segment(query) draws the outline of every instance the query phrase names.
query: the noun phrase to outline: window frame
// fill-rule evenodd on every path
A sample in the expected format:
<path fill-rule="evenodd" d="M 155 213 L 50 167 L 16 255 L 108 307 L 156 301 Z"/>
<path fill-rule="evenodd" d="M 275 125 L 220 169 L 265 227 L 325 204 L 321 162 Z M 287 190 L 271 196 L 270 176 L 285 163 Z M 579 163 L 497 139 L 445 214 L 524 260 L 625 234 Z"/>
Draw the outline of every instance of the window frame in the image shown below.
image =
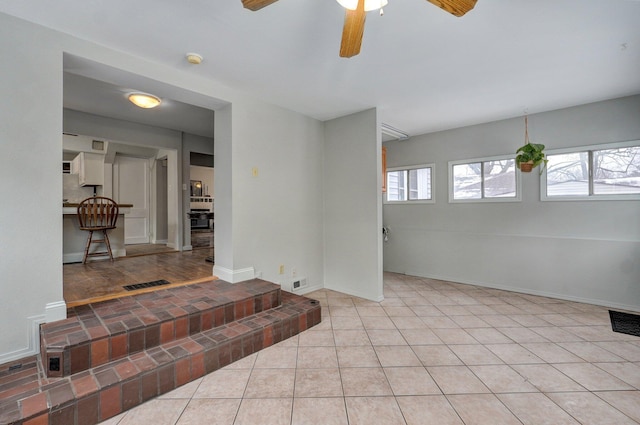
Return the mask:
<path fill-rule="evenodd" d="M 476 199 L 454 199 L 454 181 L 453 170 L 454 166 L 459 165 L 505 160 L 515 160 L 515 154 L 509 154 L 487 157 L 483 157 L 450 161 L 448 163 L 448 202 L 461 204 L 470 203 L 494 203 L 517 202 L 521 202 L 522 198 L 521 173 L 516 165 L 514 165 L 516 197 L 492 197 L 490 198 L 484 197 Z M 481 181 L 484 185 L 484 176 L 481 176 Z"/>
<path fill-rule="evenodd" d="M 427 204 L 435 204 L 435 165 L 433 162 L 428 164 L 420 164 L 414 165 L 393 167 L 387 168 L 386 173 L 400 171 L 407 171 L 418 169 L 430 168 L 430 189 L 431 199 L 422 199 L 410 200 L 410 199 L 399 201 L 389 201 L 387 197 L 390 189 L 388 181 L 388 176 L 384 176 L 387 178 L 387 184 L 386 191 L 383 198 L 383 204 L 388 205 Z"/>
<path fill-rule="evenodd" d="M 640 194 L 601 194 L 577 195 L 547 196 L 547 171 L 546 166 L 540 177 L 540 200 L 544 202 L 601 201 L 624 200 L 640 200 Z M 628 147 L 640 147 L 640 140 L 631 140 L 631 141 L 607 143 L 592 145 L 586 145 L 560 149 L 546 150 L 545 153 L 547 156 L 561 154 L 578 153 L 585 152 L 589 154 L 589 180 L 588 184 L 590 192 L 593 192 L 593 152 L 597 151 L 623 148 Z"/>

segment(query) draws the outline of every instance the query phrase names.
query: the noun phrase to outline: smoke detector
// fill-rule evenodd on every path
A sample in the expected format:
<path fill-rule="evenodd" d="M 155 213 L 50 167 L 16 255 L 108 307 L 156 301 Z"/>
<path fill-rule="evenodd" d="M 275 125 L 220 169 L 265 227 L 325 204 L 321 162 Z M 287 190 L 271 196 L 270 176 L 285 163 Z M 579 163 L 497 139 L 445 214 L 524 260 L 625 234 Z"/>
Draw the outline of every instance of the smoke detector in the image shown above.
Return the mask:
<path fill-rule="evenodd" d="M 203 56 L 197 53 L 187 53 L 186 56 L 186 58 L 189 63 L 197 65 L 201 63 L 203 59 Z"/>

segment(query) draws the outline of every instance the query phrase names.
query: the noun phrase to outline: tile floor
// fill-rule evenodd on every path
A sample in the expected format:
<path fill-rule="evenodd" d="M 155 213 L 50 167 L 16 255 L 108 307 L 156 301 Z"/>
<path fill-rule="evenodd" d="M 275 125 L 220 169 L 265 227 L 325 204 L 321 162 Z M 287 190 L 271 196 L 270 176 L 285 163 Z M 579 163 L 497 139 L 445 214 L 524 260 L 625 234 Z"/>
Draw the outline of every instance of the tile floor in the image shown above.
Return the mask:
<path fill-rule="evenodd" d="M 322 323 L 286 341 L 266 349 L 102 423 L 112 425 L 151 423 L 155 425 L 218 424 L 350 424 L 424 424 L 453 425 L 550 424 L 620 425 L 640 423 L 640 338 L 612 332 L 606 308 L 596 306 L 453 283 L 386 273 L 385 278 L 385 300 L 379 304 L 327 290 L 317 291 L 307 296 L 320 300 L 323 307 Z"/>

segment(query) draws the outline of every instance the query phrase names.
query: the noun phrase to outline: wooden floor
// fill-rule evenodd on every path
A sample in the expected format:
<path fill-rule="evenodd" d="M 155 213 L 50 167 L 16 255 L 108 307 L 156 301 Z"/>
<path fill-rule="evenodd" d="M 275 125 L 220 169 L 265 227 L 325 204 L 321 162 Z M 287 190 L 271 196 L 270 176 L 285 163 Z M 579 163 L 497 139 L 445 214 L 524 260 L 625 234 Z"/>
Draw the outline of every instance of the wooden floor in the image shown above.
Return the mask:
<path fill-rule="evenodd" d="M 112 262 L 108 260 L 95 260 L 87 263 L 65 264 L 63 268 L 63 286 L 64 298 L 68 306 L 74 306 L 130 294 L 122 286 L 165 279 L 172 284 L 181 284 L 197 282 L 212 278 L 213 274 L 213 263 L 208 261 L 206 257 L 213 257 L 213 247 L 205 247 L 183 252 L 172 251 L 168 252 L 156 252 L 145 255 L 142 249 L 138 249 L 136 255 L 118 258 Z M 166 288 L 165 285 L 158 288 Z"/>

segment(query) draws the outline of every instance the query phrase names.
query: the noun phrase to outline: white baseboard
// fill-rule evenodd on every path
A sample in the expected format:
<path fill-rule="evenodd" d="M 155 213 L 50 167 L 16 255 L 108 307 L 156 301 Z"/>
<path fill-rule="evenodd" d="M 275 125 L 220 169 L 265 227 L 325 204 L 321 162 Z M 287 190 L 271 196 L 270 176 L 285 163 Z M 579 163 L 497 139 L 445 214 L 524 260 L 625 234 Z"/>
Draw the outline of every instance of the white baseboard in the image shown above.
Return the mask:
<path fill-rule="evenodd" d="M 252 279 L 255 277 L 255 272 L 253 267 L 235 270 L 228 269 L 214 264 L 213 270 L 213 274 L 222 280 L 232 283 L 236 283 Z"/>
<path fill-rule="evenodd" d="M 73 253 L 69 253 L 63 254 L 63 264 L 70 263 L 77 263 L 82 262 L 84 256 L 84 252 L 75 252 Z M 121 249 L 116 249 L 112 250 L 112 255 L 113 253 L 114 258 L 122 257 L 126 256 L 126 247 Z M 107 255 L 104 256 L 107 257 Z"/>

